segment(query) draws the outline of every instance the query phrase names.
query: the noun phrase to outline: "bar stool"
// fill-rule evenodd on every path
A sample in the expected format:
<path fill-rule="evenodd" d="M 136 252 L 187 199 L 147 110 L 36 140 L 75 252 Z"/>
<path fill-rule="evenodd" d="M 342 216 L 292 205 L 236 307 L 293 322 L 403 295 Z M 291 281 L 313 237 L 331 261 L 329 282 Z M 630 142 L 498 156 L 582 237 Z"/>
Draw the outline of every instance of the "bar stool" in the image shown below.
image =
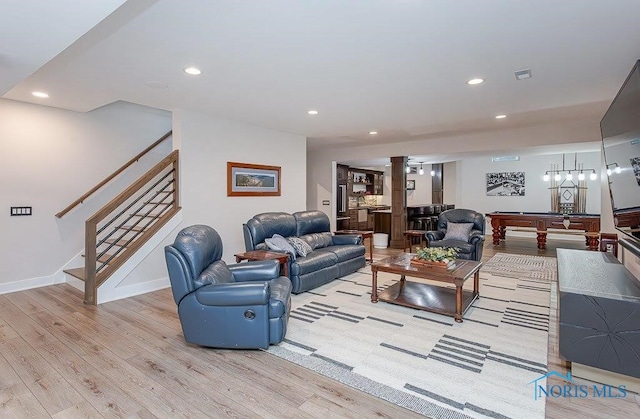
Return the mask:
<path fill-rule="evenodd" d="M 433 220 L 434 210 L 432 206 L 427 206 L 423 207 L 420 207 L 418 211 L 414 215 L 412 222 L 412 228 L 416 230 L 432 230 L 433 224 Z"/>

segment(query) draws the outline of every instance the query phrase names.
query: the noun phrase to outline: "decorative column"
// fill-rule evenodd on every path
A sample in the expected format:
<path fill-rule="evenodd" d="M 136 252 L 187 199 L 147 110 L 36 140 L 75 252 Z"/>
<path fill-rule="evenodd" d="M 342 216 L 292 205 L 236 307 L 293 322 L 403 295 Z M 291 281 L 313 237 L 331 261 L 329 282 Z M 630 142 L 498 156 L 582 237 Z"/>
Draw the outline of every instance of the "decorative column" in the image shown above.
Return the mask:
<path fill-rule="evenodd" d="M 437 164 L 432 164 L 432 171 L 435 173 L 432 177 L 432 204 L 444 204 L 443 199 L 443 166 L 442 162 Z"/>
<path fill-rule="evenodd" d="M 404 248 L 404 237 L 403 233 L 406 229 L 407 220 L 406 197 L 406 167 L 408 160 L 408 156 L 400 156 L 398 157 L 391 157 L 391 205 L 392 209 L 391 220 L 391 234 L 390 247 L 395 248 Z"/>

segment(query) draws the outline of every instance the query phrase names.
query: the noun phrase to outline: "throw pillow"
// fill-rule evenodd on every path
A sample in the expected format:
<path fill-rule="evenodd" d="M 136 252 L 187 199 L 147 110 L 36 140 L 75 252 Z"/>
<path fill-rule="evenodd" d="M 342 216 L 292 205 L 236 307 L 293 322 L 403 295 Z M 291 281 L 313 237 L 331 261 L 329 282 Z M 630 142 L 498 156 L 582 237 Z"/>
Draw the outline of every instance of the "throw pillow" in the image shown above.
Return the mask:
<path fill-rule="evenodd" d="M 275 234 L 270 238 L 265 239 L 265 243 L 269 249 L 277 251 L 282 251 L 286 252 L 290 254 L 292 260 L 295 260 L 296 254 L 296 250 L 288 240 L 279 234 Z"/>
<path fill-rule="evenodd" d="M 309 244 L 302 239 L 297 237 L 289 237 L 288 239 L 291 244 L 295 249 L 298 255 L 304 257 L 305 257 L 310 253 L 313 251 L 313 250 Z"/>
<path fill-rule="evenodd" d="M 447 230 L 443 240 L 456 240 L 468 242 L 470 237 L 470 233 L 474 225 L 473 223 L 447 223 Z"/>

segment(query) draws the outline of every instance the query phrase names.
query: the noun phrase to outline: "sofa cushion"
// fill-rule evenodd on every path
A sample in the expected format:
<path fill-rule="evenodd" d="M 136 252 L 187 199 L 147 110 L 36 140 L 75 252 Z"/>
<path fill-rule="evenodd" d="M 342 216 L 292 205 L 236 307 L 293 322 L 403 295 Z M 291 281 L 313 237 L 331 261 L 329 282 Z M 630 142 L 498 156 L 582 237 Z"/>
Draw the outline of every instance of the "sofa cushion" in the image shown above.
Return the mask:
<path fill-rule="evenodd" d="M 256 215 L 246 222 L 246 229 L 249 236 L 245 236 L 245 240 L 249 239 L 253 242 L 246 247 L 250 250 L 258 248 L 259 244 L 264 243 L 265 238 L 271 238 L 275 233 L 285 237 L 296 236 L 296 221 L 292 214 L 281 212 L 270 212 Z"/>
<path fill-rule="evenodd" d="M 332 234 L 328 232 L 324 232 L 316 233 L 306 234 L 300 237 L 302 239 L 312 247 L 310 248 L 315 249 L 327 247 L 332 245 L 333 241 Z"/>
<path fill-rule="evenodd" d="M 316 210 L 312 210 L 310 211 L 302 211 L 293 213 L 293 217 L 295 218 L 297 226 L 297 231 L 295 235 L 299 237 L 303 236 L 307 234 L 316 233 L 329 232 L 331 231 L 329 218 L 324 212 Z"/>
<path fill-rule="evenodd" d="M 305 257 L 298 257 L 295 262 L 292 262 L 290 272 L 290 276 L 299 276 L 325 268 L 333 266 L 338 263 L 337 256 L 332 252 L 328 251 L 325 249 L 319 249 L 310 253 Z"/>
<path fill-rule="evenodd" d="M 449 222 L 447 225 L 447 229 L 445 235 L 444 240 L 458 240 L 468 242 L 470 235 L 471 230 L 475 224 L 471 223 L 455 223 Z"/>
<path fill-rule="evenodd" d="M 358 245 L 333 245 L 324 249 L 335 254 L 339 262 L 341 262 L 356 258 L 365 254 L 365 250 L 364 246 Z"/>
<path fill-rule="evenodd" d="M 308 243 L 302 239 L 297 237 L 289 237 L 288 240 L 299 256 L 305 257 L 314 250 L 312 248 Z"/>
<path fill-rule="evenodd" d="M 269 249 L 277 251 L 281 251 L 286 252 L 290 254 L 292 260 L 295 260 L 296 254 L 296 250 L 286 238 L 278 234 L 274 234 L 273 237 L 265 239 L 265 243 Z"/>

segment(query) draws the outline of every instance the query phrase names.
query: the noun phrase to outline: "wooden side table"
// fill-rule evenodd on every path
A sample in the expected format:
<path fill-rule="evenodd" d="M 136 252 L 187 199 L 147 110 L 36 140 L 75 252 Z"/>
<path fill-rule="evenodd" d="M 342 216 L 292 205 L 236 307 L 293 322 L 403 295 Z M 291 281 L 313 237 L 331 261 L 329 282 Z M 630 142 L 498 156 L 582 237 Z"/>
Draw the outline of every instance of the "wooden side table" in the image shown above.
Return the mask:
<path fill-rule="evenodd" d="M 419 243 L 422 248 L 423 240 L 426 245 L 426 230 L 408 230 L 403 232 L 404 236 L 404 246 L 403 250 L 408 249 L 409 253 L 413 252 L 412 251 L 413 239 L 417 237 L 420 241 Z"/>
<path fill-rule="evenodd" d="M 338 230 L 333 233 L 336 235 L 358 235 L 362 236 L 363 242 L 367 237 L 369 240 L 369 261 L 373 263 L 373 231 L 349 230 Z"/>
<path fill-rule="evenodd" d="M 284 276 L 289 277 L 288 267 L 289 255 L 288 253 L 284 253 L 271 251 L 267 250 L 254 250 L 246 252 L 243 253 L 235 254 L 236 262 L 238 263 L 244 260 L 253 261 L 274 259 L 279 261 L 281 268 L 281 275 Z"/>

